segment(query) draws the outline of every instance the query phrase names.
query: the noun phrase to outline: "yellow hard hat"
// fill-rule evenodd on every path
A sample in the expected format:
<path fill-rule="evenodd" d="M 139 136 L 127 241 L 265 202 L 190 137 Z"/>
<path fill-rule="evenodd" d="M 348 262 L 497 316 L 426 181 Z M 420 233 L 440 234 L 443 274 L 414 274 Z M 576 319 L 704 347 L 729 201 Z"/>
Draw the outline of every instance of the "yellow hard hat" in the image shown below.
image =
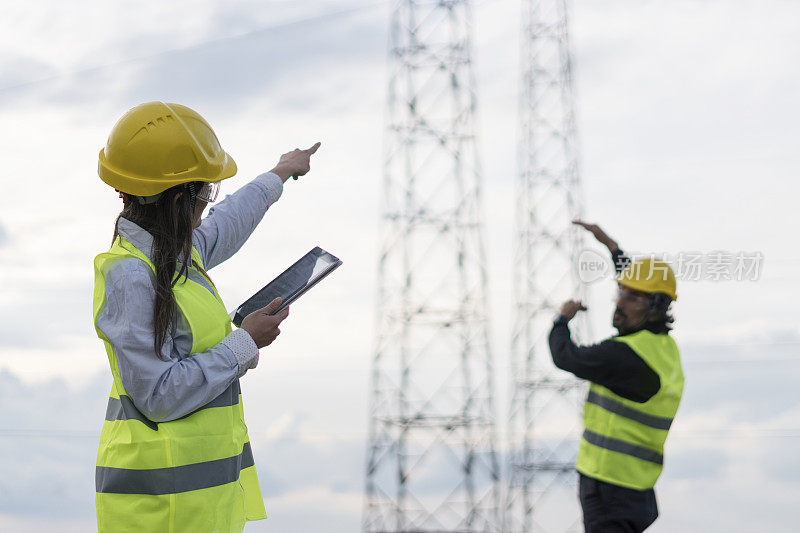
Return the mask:
<path fill-rule="evenodd" d="M 653 293 L 660 292 L 669 295 L 672 300 L 677 300 L 676 285 L 676 279 L 673 271 L 669 265 L 665 262 L 651 258 L 645 258 L 631 263 L 623 270 L 617 278 L 618 284 L 629 288 L 647 293 Z"/>
<path fill-rule="evenodd" d="M 137 106 L 128 111 L 114 126 L 103 149 L 99 152 L 98 174 L 104 182 L 122 192 L 138 196 L 152 196 L 176 185 L 194 181 L 217 182 L 235 175 L 237 171 L 236 163 L 222 148 L 213 130 L 203 117 L 190 108 L 175 103 L 149 102 Z"/>

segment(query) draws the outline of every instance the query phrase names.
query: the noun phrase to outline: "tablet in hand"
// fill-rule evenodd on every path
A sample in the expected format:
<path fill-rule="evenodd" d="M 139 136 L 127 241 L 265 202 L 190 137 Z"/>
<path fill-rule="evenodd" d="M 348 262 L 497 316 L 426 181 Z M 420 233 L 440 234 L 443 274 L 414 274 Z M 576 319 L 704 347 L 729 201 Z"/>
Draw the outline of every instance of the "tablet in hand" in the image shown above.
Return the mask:
<path fill-rule="evenodd" d="M 244 318 L 249 314 L 268 305 L 271 301 L 278 297 L 282 298 L 282 305 L 274 314 L 281 312 L 296 299 L 343 263 L 339 259 L 319 247 L 315 247 L 295 263 L 237 308 L 232 319 L 234 324 L 239 328 Z"/>

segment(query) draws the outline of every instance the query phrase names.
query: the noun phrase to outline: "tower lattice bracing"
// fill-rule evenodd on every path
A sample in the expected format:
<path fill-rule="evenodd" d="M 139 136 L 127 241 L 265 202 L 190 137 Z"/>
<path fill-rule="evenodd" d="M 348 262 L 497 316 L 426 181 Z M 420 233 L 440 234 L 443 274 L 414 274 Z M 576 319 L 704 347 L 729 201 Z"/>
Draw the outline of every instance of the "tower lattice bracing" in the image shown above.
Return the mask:
<path fill-rule="evenodd" d="M 578 277 L 577 261 L 582 245 L 581 231 L 570 223 L 581 214 L 575 131 L 571 61 L 569 49 L 565 0 L 523 0 L 521 71 L 519 161 L 514 251 L 513 325 L 511 347 L 511 397 L 508 436 L 507 484 L 504 501 L 504 531 L 509 533 L 551 531 L 580 531 L 580 512 L 577 503 L 574 463 L 581 428 L 580 409 L 584 388 L 576 379 L 554 367 L 548 345 L 548 335 L 561 304 L 568 299 L 585 297 L 585 288 Z M 570 323 L 574 340 L 586 337 L 588 327 L 583 312 Z"/>
<path fill-rule="evenodd" d="M 486 302 L 487 280 L 480 216 L 480 173 L 475 135 L 475 96 L 471 57 L 470 5 L 464 0 L 419 1 L 404 0 L 393 5 L 390 35 L 390 74 L 376 328 L 371 397 L 370 429 L 363 528 L 364 532 L 498 532 L 500 519 L 499 468 L 495 453 L 495 432 L 491 359 Z"/>

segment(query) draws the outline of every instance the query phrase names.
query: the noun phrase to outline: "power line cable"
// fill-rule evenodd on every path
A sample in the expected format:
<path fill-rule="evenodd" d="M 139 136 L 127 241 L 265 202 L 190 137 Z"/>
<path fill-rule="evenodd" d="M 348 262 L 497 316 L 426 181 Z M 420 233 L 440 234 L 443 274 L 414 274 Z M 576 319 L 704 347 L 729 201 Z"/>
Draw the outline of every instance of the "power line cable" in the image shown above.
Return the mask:
<path fill-rule="evenodd" d="M 670 433 L 670 438 L 697 438 L 726 436 L 733 438 L 741 437 L 750 438 L 800 438 L 800 428 L 781 428 L 759 429 L 737 428 L 721 428 L 705 430 L 700 429 L 690 430 L 675 430 Z M 100 433 L 93 431 L 86 431 L 72 430 L 56 431 L 44 429 L 24 429 L 2 428 L 0 432 L 0 437 L 39 438 L 85 438 L 100 439 Z M 277 440 L 285 437 L 296 438 L 303 436 L 327 436 L 368 437 L 368 432 L 359 430 L 355 431 L 329 430 L 294 430 L 283 432 L 274 432 Z M 274 433 L 269 430 L 255 430 L 248 433 L 256 436 Z"/>
<path fill-rule="evenodd" d="M 96 72 L 123 65 L 130 64 L 167 55 L 185 52 L 208 45 L 250 38 L 268 32 L 288 28 L 309 22 L 339 17 L 356 12 L 369 10 L 381 5 L 387 5 L 387 0 L 379 0 L 352 6 L 342 9 L 330 11 L 320 14 L 293 20 L 252 30 L 239 34 L 201 41 L 186 46 L 113 62 L 75 70 L 62 72 L 51 76 L 7 86 L 0 87 L 0 93 L 6 92 L 25 87 L 37 85 L 72 76 Z"/>

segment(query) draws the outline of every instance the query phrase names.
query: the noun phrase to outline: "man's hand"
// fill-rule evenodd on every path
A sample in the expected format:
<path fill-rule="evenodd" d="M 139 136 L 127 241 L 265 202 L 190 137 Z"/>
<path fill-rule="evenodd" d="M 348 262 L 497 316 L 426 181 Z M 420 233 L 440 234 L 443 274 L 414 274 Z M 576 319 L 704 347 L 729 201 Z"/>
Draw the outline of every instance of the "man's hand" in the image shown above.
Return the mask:
<path fill-rule="evenodd" d="M 575 316 L 578 311 L 584 311 L 588 309 L 580 302 L 575 300 L 567 300 L 562 306 L 560 311 L 560 315 L 566 317 L 569 321 Z"/>
<path fill-rule="evenodd" d="M 310 168 L 310 158 L 317 150 L 322 143 L 318 142 L 311 147 L 305 150 L 296 149 L 290 152 L 283 154 L 275 168 L 270 171 L 279 176 L 284 183 L 291 177 L 296 179 L 300 176 L 302 176 L 309 172 Z"/>
<path fill-rule="evenodd" d="M 240 327 L 248 332 L 255 342 L 258 348 L 262 348 L 272 343 L 280 333 L 279 324 L 289 315 L 289 308 L 276 315 L 271 314 L 280 308 L 282 300 L 280 297 L 270 302 L 267 306 L 251 313 L 245 317 Z"/>
<path fill-rule="evenodd" d="M 612 252 L 616 251 L 619 248 L 616 242 L 612 239 L 597 225 L 584 222 L 576 219 L 572 221 L 572 223 L 580 226 L 592 233 L 595 238 Z"/>

